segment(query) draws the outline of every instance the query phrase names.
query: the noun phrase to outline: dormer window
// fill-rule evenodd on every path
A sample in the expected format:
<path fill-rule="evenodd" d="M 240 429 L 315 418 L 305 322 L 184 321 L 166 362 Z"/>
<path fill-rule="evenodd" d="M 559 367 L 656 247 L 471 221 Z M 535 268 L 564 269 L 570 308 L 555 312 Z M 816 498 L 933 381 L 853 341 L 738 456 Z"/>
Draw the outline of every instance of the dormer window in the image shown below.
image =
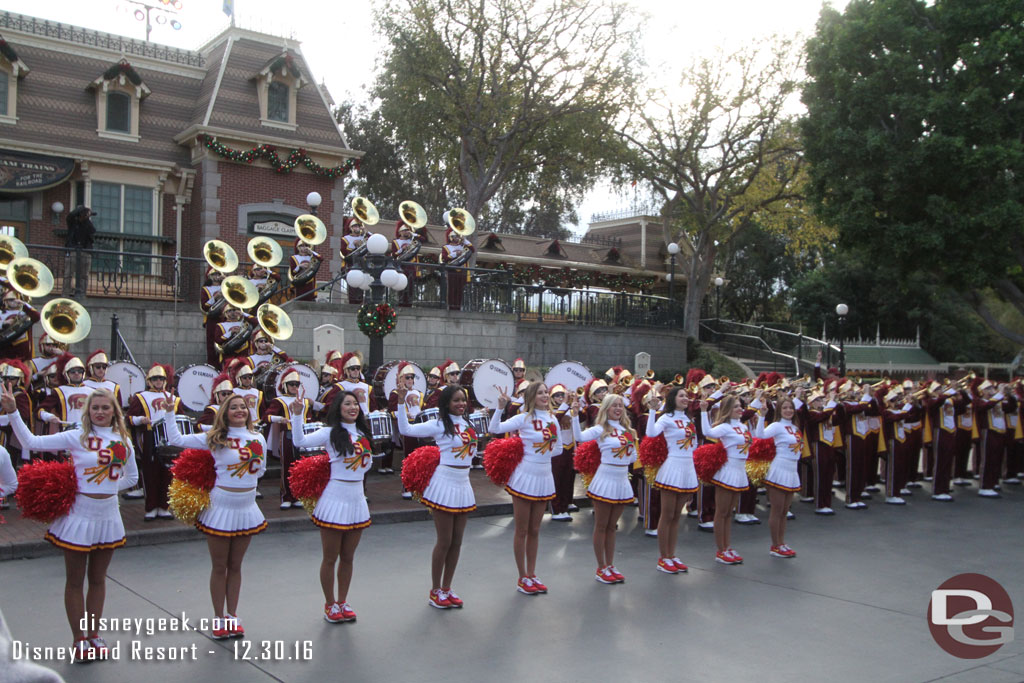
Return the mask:
<path fill-rule="evenodd" d="M 260 123 L 265 126 L 290 130 L 297 130 L 296 109 L 298 91 L 306 82 L 296 58 L 286 51 L 268 62 L 252 79 L 256 82 L 260 112 Z"/>
<path fill-rule="evenodd" d="M 25 76 L 29 71 L 28 67 L 21 61 L 13 47 L 0 37 L 0 123 L 15 124 L 17 120 L 17 92 L 19 80 Z"/>
<path fill-rule="evenodd" d="M 104 138 L 128 141 L 136 141 L 140 140 L 139 127 L 140 102 L 151 93 L 139 74 L 127 61 L 122 59 L 108 68 L 105 72 L 89 85 L 96 91 L 97 125 L 97 135 Z"/>

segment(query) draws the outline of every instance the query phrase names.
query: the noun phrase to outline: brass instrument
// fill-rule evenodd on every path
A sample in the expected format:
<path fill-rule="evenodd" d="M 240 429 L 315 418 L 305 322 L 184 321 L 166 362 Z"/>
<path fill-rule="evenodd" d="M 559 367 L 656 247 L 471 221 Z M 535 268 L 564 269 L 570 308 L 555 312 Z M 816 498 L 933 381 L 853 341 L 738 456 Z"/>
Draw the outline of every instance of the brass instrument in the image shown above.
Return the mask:
<path fill-rule="evenodd" d="M 316 245 L 325 241 L 327 237 L 327 230 L 325 225 L 321 219 L 315 215 L 311 214 L 303 214 L 296 218 L 294 224 L 294 229 L 298 238 L 310 245 Z"/>
<path fill-rule="evenodd" d="M 407 200 L 400 203 L 399 212 L 402 221 L 413 230 L 419 229 L 427 224 L 427 215 L 424 209 L 417 203 L 411 200 Z"/>
<path fill-rule="evenodd" d="M 364 197 L 358 196 L 352 199 L 351 206 L 353 211 L 353 215 L 365 226 L 371 226 L 376 224 L 380 221 L 379 213 L 374 205 Z"/>
<path fill-rule="evenodd" d="M 417 236 L 414 235 L 409 245 L 396 255 L 395 260 L 400 261 L 409 261 L 417 255 L 422 246 Z M 361 249 L 365 248 L 365 244 L 361 247 Z M 354 257 L 356 252 L 352 253 Z"/>
<path fill-rule="evenodd" d="M 253 284 L 247 279 L 241 276 L 230 276 L 225 278 L 221 285 L 221 294 L 224 298 L 226 303 L 236 308 L 245 310 L 257 305 L 259 294 Z"/>
<path fill-rule="evenodd" d="M 203 246 L 203 255 L 205 260 L 213 269 L 223 273 L 227 273 L 232 272 L 237 269 L 239 261 L 237 255 L 231 246 L 224 242 L 219 240 L 210 240 Z"/>
<path fill-rule="evenodd" d="M 652 370 L 648 370 L 644 375 L 644 379 L 650 380 L 654 380 L 655 378 L 656 373 Z"/>
<path fill-rule="evenodd" d="M 306 284 L 315 277 L 322 262 L 322 257 L 318 254 L 314 252 L 309 261 L 300 268 L 295 275 L 289 269 L 289 279 L 294 286 L 302 286 Z"/>
<path fill-rule="evenodd" d="M 6 270 L 10 262 L 14 259 L 28 257 L 28 252 L 27 247 L 16 237 L 3 234 L 0 238 L 0 271 Z"/>
<path fill-rule="evenodd" d="M 464 209 L 459 208 L 449 209 L 447 221 L 450 228 L 456 233 L 463 237 L 467 237 L 475 232 L 475 220 L 471 214 Z"/>
<path fill-rule="evenodd" d="M 28 297 L 42 297 L 47 295 L 53 290 L 54 280 L 52 273 L 46 265 L 39 261 L 28 257 L 19 257 L 7 262 L 7 276 L 13 289 Z"/>
<path fill-rule="evenodd" d="M 221 344 L 215 344 L 215 347 L 223 356 L 234 355 L 243 348 L 248 342 L 254 330 L 251 324 L 248 320 L 244 320 L 230 337 Z"/>
<path fill-rule="evenodd" d="M 22 313 L 8 318 L 0 329 L 0 345 L 5 345 L 13 343 L 29 331 L 34 323 L 28 315 Z"/>
<path fill-rule="evenodd" d="M 291 337 L 294 330 L 293 325 L 287 313 L 279 307 L 273 304 L 266 303 L 260 306 L 257 312 L 256 317 L 260 327 L 270 337 L 275 340 L 285 340 Z"/>
<path fill-rule="evenodd" d="M 49 301 L 40 312 L 41 325 L 53 341 L 69 344 L 77 343 L 88 337 L 91 330 L 91 318 L 87 310 L 75 301 L 64 298 L 56 298 Z"/>
<path fill-rule="evenodd" d="M 254 263 L 268 269 L 270 269 L 280 264 L 283 258 L 283 252 L 280 246 L 276 241 L 263 237 L 255 237 L 250 239 L 247 245 L 247 253 Z"/>

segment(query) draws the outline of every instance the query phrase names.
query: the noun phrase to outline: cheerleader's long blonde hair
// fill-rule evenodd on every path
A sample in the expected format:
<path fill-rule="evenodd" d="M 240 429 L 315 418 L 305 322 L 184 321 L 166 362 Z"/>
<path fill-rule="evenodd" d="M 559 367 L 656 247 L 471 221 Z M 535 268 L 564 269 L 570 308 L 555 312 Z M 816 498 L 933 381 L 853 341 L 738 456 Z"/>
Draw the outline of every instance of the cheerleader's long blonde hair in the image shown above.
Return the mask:
<path fill-rule="evenodd" d="M 625 405 L 621 395 L 609 393 L 605 396 L 600 405 L 595 421 L 595 426 L 602 426 L 602 432 L 600 439 L 608 436 L 614 428 L 609 423 L 608 413 L 611 406 L 616 402 L 622 403 L 624 416 L 619 421 L 624 430 L 630 433 L 635 441 L 637 440 L 637 433 L 631 426 L 628 417 L 625 413 Z"/>
<path fill-rule="evenodd" d="M 90 408 L 97 398 L 109 400 L 114 409 L 110 428 L 120 436 L 124 444 L 130 448 L 132 443 L 131 437 L 125 421 L 124 416 L 118 401 L 110 390 L 103 389 L 95 389 L 87 398 L 82 412 L 81 423 L 81 435 L 80 440 L 83 446 L 86 447 L 88 438 L 93 430 L 90 414 Z"/>
<path fill-rule="evenodd" d="M 545 386 L 543 382 L 531 382 L 523 392 L 523 412 L 527 414 L 532 414 L 535 409 L 536 397 L 542 385 Z M 550 399 L 547 412 L 553 416 L 550 406 Z"/>
<path fill-rule="evenodd" d="M 211 451 L 220 448 L 226 448 L 230 446 L 227 439 L 227 434 L 229 427 L 227 420 L 227 412 L 231 403 L 236 400 L 241 400 L 246 407 L 246 429 L 250 432 L 254 432 L 251 414 L 246 403 L 245 398 L 239 395 L 232 395 L 218 407 L 211 429 L 206 433 L 207 439 L 207 443 Z"/>

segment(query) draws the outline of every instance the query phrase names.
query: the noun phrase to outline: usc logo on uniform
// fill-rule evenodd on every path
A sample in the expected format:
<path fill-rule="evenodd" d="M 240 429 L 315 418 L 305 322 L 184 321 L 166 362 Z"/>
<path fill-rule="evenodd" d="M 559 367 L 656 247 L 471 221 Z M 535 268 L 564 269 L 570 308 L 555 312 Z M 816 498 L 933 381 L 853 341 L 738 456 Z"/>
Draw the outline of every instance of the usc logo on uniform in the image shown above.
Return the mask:
<path fill-rule="evenodd" d="M 70 410 L 80 410 L 84 407 L 88 394 L 82 393 L 77 393 L 67 397 L 67 404 Z"/>

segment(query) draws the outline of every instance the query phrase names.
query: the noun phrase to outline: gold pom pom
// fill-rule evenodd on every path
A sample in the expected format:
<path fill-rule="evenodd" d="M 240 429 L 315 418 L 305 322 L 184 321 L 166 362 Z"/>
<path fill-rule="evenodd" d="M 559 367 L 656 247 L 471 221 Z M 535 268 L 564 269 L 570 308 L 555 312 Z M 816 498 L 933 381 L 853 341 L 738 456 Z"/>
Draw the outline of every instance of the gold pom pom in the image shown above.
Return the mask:
<path fill-rule="evenodd" d="M 312 518 L 314 511 L 318 501 L 318 498 L 299 498 L 305 512 Z"/>
<path fill-rule="evenodd" d="M 758 487 L 762 485 L 771 466 L 771 461 L 759 460 L 748 460 L 746 462 L 746 471 L 752 485 Z"/>
<path fill-rule="evenodd" d="M 592 473 L 591 475 L 580 473 L 583 483 L 585 489 L 588 489 L 593 478 Z"/>
<path fill-rule="evenodd" d="M 173 479 L 170 485 L 168 497 L 170 510 L 178 520 L 187 525 L 194 525 L 200 513 L 209 506 L 210 502 L 209 492 L 193 486 L 181 480 Z"/>
<path fill-rule="evenodd" d="M 649 486 L 653 486 L 655 482 L 656 477 L 660 468 L 648 466 L 644 465 L 644 474 L 646 481 Z"/>

